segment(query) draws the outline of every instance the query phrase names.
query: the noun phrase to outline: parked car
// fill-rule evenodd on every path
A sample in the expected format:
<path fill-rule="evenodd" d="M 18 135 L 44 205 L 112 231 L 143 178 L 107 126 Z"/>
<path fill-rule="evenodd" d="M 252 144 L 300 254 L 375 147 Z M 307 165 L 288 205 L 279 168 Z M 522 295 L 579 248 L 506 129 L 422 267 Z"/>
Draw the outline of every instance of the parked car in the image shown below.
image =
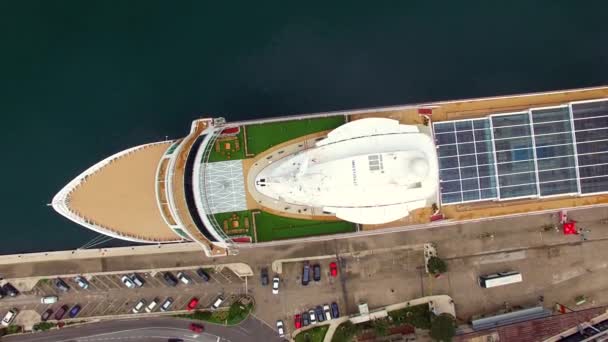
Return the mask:
<path fill-rule="evenodd" d="M 139 287 L 143 287 L 145 283 L 144 279 L 139 275 L 137 273 L 133 273 L 129 275 L 129 277 L 135 285 L 135 286 Z"/>
<path fill-rule="evenodd" d="M 1 324 L 6 327 L 10 325 L 17 315 L 18 313 L 18 311 L 15 307 L 7 312 L 3 318 Z"/>
<path fill-rule="evenodd" d="M 308 312 L 304 312 L 303 314 L 302 312 L 302 325 L 305 327 L 311 324 L 310 321 L 310 317 Z"/>
<path fill-rule="evenodd" d="M 302 276 L 301 281 L 302 285 L 305 286 L 309 284 L 310 280 L 310 266 L 308 262 L 305 262 L 303 266 Z"/>
<path fill-rule="evenodd" d="M 294 325 L 295 329 L 298 329 L 302 327 L 302 318 L 300 314 L 296 314 L 294 318 Z"/>
<path fill-rule="evenodd" d="M 187 285 L 191 283 L 192 281 L 188 275 L 187 275 L 183 272 L 178 272 L 177 274 L 177 278 L 183 283 Z"/>
<path fill-rule="evenodd" d="M 20 292 L 11 284 L 10 283 L 6 283 L 2 288 L 5 294 L 12 297 L 18 296 Z"/>
<path fill-rule="evenodd" d="M 265 267 L 261 269 L 261 282 L 262 286 L 267 286 L 269 282 L 268 268 Z"/>
<path fill-rule="evenodd" d="M 69 309 L 68 305 L 63 305 L 56 311 L 54 316 L 55 320 L 61 320 L 68 310 Z"/>
<path fill-rule="evenodd" d="M 333 277 L 337 277 L 338 273 L 337 263 L 336 262 L 332 262 L 329 264 L 330 270 L 330 275 Z"/>
<path fill-rule="evenodd" d="M 74 280 L 80 288 L 84 289 L 88 289 L 89 287 L 89 283 L 84 277 L 80 276 L 76 276 L 74 279 Z"/>
<path fill-rule="evenodd" d="M 158 304 L 160 300 L 158 297 L 156 298 L 154 298 L 148 305 L 145 310 L 148 313 L 153 312 L 156 307 Z"/>
<path fill-rule="evenodd" d="M 336 302 L 332 302 L 331 305 L 331 310 L 333 319 L 334 318 L 339 318 L 340 316 L 338 305 Z"/>
<path fill-rule="evenodd" d="M 192 332 L 199 333 L 203 332 L 204 330 L 204 329 L 203 325 L 195 323 L 190 323 L 189 328 Z"/>
<path fill-rule="evenodd" d="M 284 325 L 282 320 L 277 320 L 276 324 L 279 337 L 283 337 L 285 336 Z"/>
<path fill-rule="evenodd" d="M 320 281 L 321 279 L 321 268 L 320 264 L 314 264 L 312 268 L 313 268 L 313 280 L 316 281 Z"/>
<path fill-rule="evenodd" d="M 169 310 L 172 305 L 174 301 L 174 299 L 170 297 L 168 297 L 163 303 L 160 308 L 160 311 L 164 312 L 169 311 Z"/>
<path fill-rule="evenodd" d="M 278 294 L 279 292 L 279 286 L 280 280 L 278 276 L 275 276 L 273 279 L 272 289 L 272 293 L 274 294 Z"/>
<path fill-rule="evenodd" d="M 330 307 L 328 304 L 326 304 L 323 306 L 323 310 L 324 314 L 326 320 L 328 320 L 332 319 Z"/>
<path fill-rule="evenodd" d="M 125 275 L 121 277 L 121 280 L 126 287 L 129 288 L 135 288 L 135 284 L 133 282 L 128 276 Z"/>
<path fill-rule="evenodd" d="M 315 308 L 316 319 L 317 317 L 318 322 L 322 322 L 325 321 L 325 317 L 324 314 L 323 309 L 320 305 Z"/>
<path fill-rule="evenodd" d="M 69 312 L 69 317 L 71 318 L 75 318 L 81 310 L 81 306 L 77 304 L 72 307 L 72 308 Z"/>
<path fill-rule="evenodd" d="M 311 308 L 308 312 L 310 319 L 310 324 L 312 325 L 317 323 L 316 318 L 315 311 L 312 309 Z"/>
<path fill-rule="evenodd" d="M 142 308 L 143 310 L 146 305 L 146 303 L 145 299 L 141 299 L 140 301 L 136 303 L 132 310 L 133 313 L 137 313 L 141 312 Z"/>
<path fill-rule="evenodd" d="M 57 289 L 64 293 L 69 291 L 70 289 L 70 288 L 67 283 L 60 278 L 57 278 L 55 281 L 55 285 Z"/>
<path fill-rule="evenodd" d="M 199 300 L 198 298 L 194 297 L 189 301 L 189 302 L 187 306 L 187 310 L 190 311 L 195 309 L 198 304 Z"/>
<path fill-rule="evenodd" d="M 212 305 L 213 310 L 214 309 L 218 309 L 223 302 L 224 300 L 223 296 L 219 295 Z"/>
<path fill-rule="evenodd" d="M 48 309 L 42 313 L 41 317 L 41 321 L 45 322 L 46 321 L 50 318 L 54 311 L 50 308 Z"/>
<path fill-rule="evenodd" d="M 201 278 L 206 282 L 208 282 L 210 280 L 210 276 L 209 275 L 203 268 L 198 268 L 196 272 L 200 278 Z"/>
<path fill-rule="evenodd" d="M 168 285 L 173 287 L 177 286 L 178 282 L 178 281 L 174 275 L 170 272 L 165 272 L 163 275 L 163 277 L 165 281 Z"/>
<path fill-rule="evenodd" d="M 41 303 L 44 304 L 53 304 L 57 302 L 58 301 L 58 297 L 56 296 L 45 296 L 41 298 Z"/>

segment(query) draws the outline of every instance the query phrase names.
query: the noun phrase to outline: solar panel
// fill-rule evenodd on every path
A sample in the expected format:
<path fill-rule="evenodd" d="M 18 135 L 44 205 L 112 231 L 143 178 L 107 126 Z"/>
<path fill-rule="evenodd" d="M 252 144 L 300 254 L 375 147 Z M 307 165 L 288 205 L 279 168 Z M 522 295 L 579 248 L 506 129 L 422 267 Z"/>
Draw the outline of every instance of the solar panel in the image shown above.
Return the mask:
<path fill-rule="evenodd" d="M 442 203 L 457 203 L 493 199 L 497 198 L 494 168 L 494 159 L 489 120 L 484 118 L 474 120 L 456 121 L 434 124 L 434 128 L 439 159 L 441 198 Z"/>
<path fill-rule="evenodd" d="M 580 183 L 580 192 L 583 194 L 599 193 L 608 191 L 608 100 L 571 103 L 571 109 L 574 127 L 576 142 L 577 160 L 579 169 Z"/>
<path fill-rule="evenodd" d="M 438 153 L 441 200 L 444 205 L 494 199 L 510 199 L 590 194 L 608 192 L 608 99 L 598 100 L 576 102 L 566 105 L 531 109 L 527 111 L 490 115 L 486 118 L 439 122 L 432 124 Z"/>

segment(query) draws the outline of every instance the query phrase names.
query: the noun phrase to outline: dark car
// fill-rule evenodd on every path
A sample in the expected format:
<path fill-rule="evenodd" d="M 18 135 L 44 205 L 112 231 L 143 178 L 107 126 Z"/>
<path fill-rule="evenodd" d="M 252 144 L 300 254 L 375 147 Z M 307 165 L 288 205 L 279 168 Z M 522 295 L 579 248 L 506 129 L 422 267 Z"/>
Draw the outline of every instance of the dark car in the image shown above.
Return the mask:
<path fill-rule="evenodd" d="M 321 279 L 321 268 L 320 264 L 314 264 L 313 267 L 313 277 L 314 281 L 320 281 Z"/>
<path fill-rule="evenodd" d="M 308 312 L 304 312 L 303 314 L 302 312 L 302 324 L 303 326 L 307 326 L 310 325 L 310 318 Z"/>
<path fill-rule="evenodd" d="M 335 318 L 333 319 L 340 317 L 338 306 L 336 302 L 332 302 L 331 305 L 331 310 L 332 318 Z"/>
<path fill-rule="evenodd" d="M 317 306 L 315 309 L 315 313 L 318 322 L 322 322 L 326 319 L 324 313 L 322 306 Z"/>
<path fill-rule="evenodd" d="M 2 287 L 0 287 L 0 299 L 4 297 L 6 294 Z"/>
<path fill-rule="evenodd" d="M 267 286 L 269 283 L 269 281 L 268 268 L 265 267 L 261 269 L 261 283 L 263 286 Z"/>
<path fill-rule="evenodd" d="M 47 321 L 53 313 L 53 310 L 51 309 L 47 309 L 41 316 L 41 321 Z"/>
<path fill-rule="evenodd" d="M 75 318 L 81 310 L 81 306 L 77 304 L 73 306 L 69 313 L 69 317 L 71 318 Z"/>
<path fill-rule="evenodd" d="M 12 284 L 8 283 L 6 283 L 2 288 L 5 294 L 10 296 L 13 297 L 17 296 L 19 293 L 19 292 Z"/>
<path fill-rule="evenodd" d="M 305 262 L 303 267 L 302 276 L 301 282 L 303 286 L 305 286 L 309 284 L 310 278 L 310 266 L 308 262 Z"/>
<path fill-rule="evenodd" d="M 163 275 L 163 277 L 165 281 L 168 285 L 173 287 L 177 286 L 178 282 L 177 278 L 170 272 L 165 272 Z"/>
<path fill-rule="evenodd" d="M 54 318 L 57 320 L 61 320 L 64 316 L 68 310 L 70 308 L 66 305 L 63 305 L 63 306 L 59 308 L 59 310 L 55 313 Z"/>
<path fill-rule="evenodd" d="M 71 289 L 70 288 L 67 283 L 60 278 L 57 278 L 55 281 L 55 285 L 57 289 L 58 289 L 62 292 L 67 292 Z"/>
<path fill-rule="evenodd" d="M 196 272 L 200 278 L 201 278 L 206 282 L 208 282 L 210 280 L 210 276 L 209 275 L 203 268 L 199 268 Z"/>

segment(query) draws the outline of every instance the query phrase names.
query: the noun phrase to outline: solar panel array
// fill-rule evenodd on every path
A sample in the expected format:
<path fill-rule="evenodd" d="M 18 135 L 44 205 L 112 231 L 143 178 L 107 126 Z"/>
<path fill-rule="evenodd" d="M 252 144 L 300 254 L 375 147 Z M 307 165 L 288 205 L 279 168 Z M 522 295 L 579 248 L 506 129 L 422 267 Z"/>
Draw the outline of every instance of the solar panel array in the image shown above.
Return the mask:
<path fill-rule="evenodd" d="M 484 200 L 559 196 L 608 192 L 608 99 L 573 103 L 562 106 L 531 109 L 527 111 L 493 115 L 480 119 L 437 122 L 433 124 L 439 162 L 441 200 L 443 204 L 460 203 Z"/>

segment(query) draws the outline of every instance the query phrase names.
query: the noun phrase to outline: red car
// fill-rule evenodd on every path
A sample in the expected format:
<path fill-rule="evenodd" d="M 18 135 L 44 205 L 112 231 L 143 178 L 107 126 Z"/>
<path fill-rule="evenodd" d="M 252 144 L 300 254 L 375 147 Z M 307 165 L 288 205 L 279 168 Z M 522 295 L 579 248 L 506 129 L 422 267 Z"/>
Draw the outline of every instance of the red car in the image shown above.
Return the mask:
<path fill-rule="evenodd" d="M 338 271 L 337 265 L 336 262 L 331 262 L 329 266 L 330 266 L 330 275 L 333 277 L 337 277 Z"/>
<path fill-rule="evenodd" d="M 189 328 L 192 331 L 198 333 L 200 333 L 204 331 L 204 327 L 202 325 L 194 323 L 190 323 Z"/>
<path fill-rule="evenodd" d="M 296 314 L 294 320 L 294 324 L 296 329 L 302 328 L 301 327 L 302 323 L 301 320 L 301 316 L 300 314 Z"/>
<path fill-rule="evenodd" d="M 195 297 L 193 297 L 189 302 L 187 308 L 188 311 L 190 311 L 196 308 L 197 304 L 198 306 L 199 299 Z"/>

